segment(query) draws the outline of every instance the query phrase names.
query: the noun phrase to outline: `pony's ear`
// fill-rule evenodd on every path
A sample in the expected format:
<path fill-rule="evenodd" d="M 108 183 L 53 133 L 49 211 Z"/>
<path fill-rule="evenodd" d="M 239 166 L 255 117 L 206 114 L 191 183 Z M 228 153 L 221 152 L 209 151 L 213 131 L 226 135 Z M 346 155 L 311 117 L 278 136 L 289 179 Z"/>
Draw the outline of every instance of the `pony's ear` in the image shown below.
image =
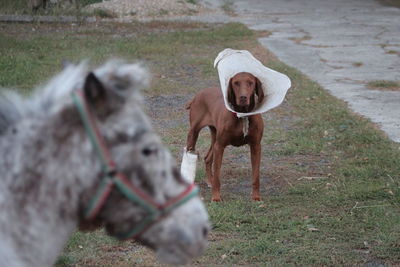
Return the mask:
<path fill-rule="evenodd" d="M 236 105 L 236 98 L 232 85 L 232 79 L 230 79 L 229 82 L 227 91 L 227 95 L 228 101 L 231 105 L 233 107 L 237 106 Z"/>
<path fill-rule="evenodd" d="M 94 107 L 98 107 L 105 103 L 106 99 L 106 91 L 103 85 L 97 77 L 91 72 L 87 75 L 84 85 L 84 92 L 86 100 Z"/>
<path fill-rule="evenodd" d="M 262 84 L 258 78 L 256 78 L 256 82 L 255 95 L 256 93 L 258 100 L 257 98 L 257 102 L 258 104 L 262 102 L 265 96 L 264 93 L 262 86 Z"/>

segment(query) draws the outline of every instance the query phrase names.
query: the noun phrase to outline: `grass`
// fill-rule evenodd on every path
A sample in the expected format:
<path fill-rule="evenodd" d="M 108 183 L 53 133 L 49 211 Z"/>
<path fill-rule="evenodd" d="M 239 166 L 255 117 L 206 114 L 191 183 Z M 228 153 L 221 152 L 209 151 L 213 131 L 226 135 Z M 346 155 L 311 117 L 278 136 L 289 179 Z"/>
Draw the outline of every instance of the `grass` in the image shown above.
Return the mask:
<path fill-rule="evenodd" d="M 198 4 L 198 1 L 196 0 L 186 0 L 187 3 L 192 4 Z"/>
<path fill-rule="evenodd" d="M 226 13 L 232 15 L 234 15 L 233 3 L 232 0 L 224 0 L 221 5 L 221 9 Z"/>
<path fill-rule="evenodd" d="M 94 8 L 93 13 L 96 17 L 105 18 L 114 18 L 118 16 L 116 15 L 112 12 L 108 10 L 102 9 L 95 9 Z"/>
<path fill-rule="evenodd" d="M 20 12 L 24 13 L 28 11 L 28 2 L 23 0 L 2 0 L 2 3 L 0 7 L 0 13 L 16 13 L 16 12 L 20 13 Z"/>
<path fill-rule="evenodd" d="M 204 256 L 194 261 L 193 265 L 209 266 L 356 266 L 370 262 L 400 265 L 400 145 L 391 141 L 369 121 L 352 113 L 343 102 L 331 96 L 317 84 L 294 69 L 277 60 L 257 43 L 256 34 L 239 24 L 218 25 L 167 23 L 154 22 L 147 24 L 118 24 L 82 25 L 78 28 L 60 24 L 0 24 L 0 86 L 16 88 L 27 94 L 34 85 L 46 80 L 59 70 L 62 58 L 76 61 L 89 57 L 94 65 L 115 56 L 131 60 L 143 59 L 153 72 L 153 85 L 144 92 L 149 102 L 158 103 L 156 111 L 147 108 L 157 130 L 176 158 L 180 157 L 188 128 L 184 105 L 199 88 L 219 84 L 212 62 L 217 53 L 228 45 L 236 49 L 247 49 L 268 66 L 286 74 L 291 78 L 293 85 L 282 105 L 264 115 L 265 127 L 261 175 L 263 202 L 250 202 L 250 169 L 248 148 L 228 148 L 225 154 L 221 179 L 223 203 L 210 203 L 210 190 L 203 184 L 204 166 L 199 162 L 197 175 L 213 226 L 209 247 Z M 133 242 L 118 243 L 100 231 L 90 233 L 75 232 L 55 266 L 158 266 L 151 252 Z M 198 149 L 203 157 L 209 143 L 207 131 L 203 131 L 198 142 Z"/>
<path fill-rule="evenodd" d="M 81 6 L 85 6 L 97 3 L 102 2 L 102 0 L 78 0 L 78 2 Z"/>
<path fill-rule="evenodd" d="M 379 2 L 383 5 L 391 6 L 395 7 L 400 8 L 400 1 L 398 0 L 379 0 Z"/>
<path fill-rule="evenodd" d="M 400 91 L 400 82 L 396 81 L 384 80 L 374 80 L 376 81 L 371 81 L 367 83 L 367 87 L 371 89 L 384 90 Z"/>

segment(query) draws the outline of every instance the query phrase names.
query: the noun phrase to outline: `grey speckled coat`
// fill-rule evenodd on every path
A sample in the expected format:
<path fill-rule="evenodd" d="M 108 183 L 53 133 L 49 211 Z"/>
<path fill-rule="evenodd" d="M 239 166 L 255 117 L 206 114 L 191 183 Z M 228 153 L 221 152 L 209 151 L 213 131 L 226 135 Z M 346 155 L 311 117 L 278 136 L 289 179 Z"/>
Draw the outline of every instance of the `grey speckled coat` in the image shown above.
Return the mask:
<path fill-rule="evenodd" d="M 52 266 L 71 233 L 78 227 L 105 225 L 109 234 L 116 235 L 132 228 L 146 215 L 143 209 L 130 201 L 114 189 L 94 222 L 85 221 L 82 216 L 82 211 L 93 194 L 101 178 L 101 165 L 87 137 L 77 111 L 73 105 L 70 94 L 73 90 L 85 88 L 85 93 L 90 96 L 88 100 L 90 106 L 97 118 L 100 130 L 119 169 L 129 178 L 132 183 L 142 188 L 158 202 L 163 203 L 183 191 L 187 186 L 180 178 L 172 158 L 153 131 L 150 123 L 140 107 L 140 94 L 138 89 L 148 84 L 150 76 L 139 64 L 126 64 L 120 61 L 111 61 L 93 71 L 101 85 L 90 82 L 86 64 L 70 65 L 29 99 L 25 99 L 13 93 L 4 93 L 0 98 L 0 174 L 0 266 Z M 173 211 L 170 216 L 153 226 L 140 237 L 140 241 L 156 250 L 161 261 L 173 263 L 185 263 L 202 252 L 206 244 L 206 236 L 209 226 L 207 214 L 200 198 L 196 197 Z M 152 153 L 143 153 L 144 149 Z"/>

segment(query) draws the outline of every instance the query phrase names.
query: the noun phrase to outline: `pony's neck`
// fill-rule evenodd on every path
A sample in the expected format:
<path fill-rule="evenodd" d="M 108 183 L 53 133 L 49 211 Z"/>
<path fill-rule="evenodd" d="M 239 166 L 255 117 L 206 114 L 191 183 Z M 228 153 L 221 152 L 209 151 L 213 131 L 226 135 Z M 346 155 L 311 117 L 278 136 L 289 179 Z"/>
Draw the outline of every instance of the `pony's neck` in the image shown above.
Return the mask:
<path fill-rule="evenodd" d="M 0 259 L 3 263 L 9 261 L 8 266 L 51 266 L 54 262 L 78 223 L 79 200 L 83 191 L 93 185 L 95 174 L 99 164 L 90 156 L 91 148 L 82 129 L 71 129 L 70 123 L 57 118 L 43 118 L 43 120 L 23 120 L 8 131 L 7 135 L 0 139 L 0 147 L 6 156 L 4 161 L 0 161 L 0 169 L 12 168 L 5 175 L 5 184 L 0 185 Z"/>

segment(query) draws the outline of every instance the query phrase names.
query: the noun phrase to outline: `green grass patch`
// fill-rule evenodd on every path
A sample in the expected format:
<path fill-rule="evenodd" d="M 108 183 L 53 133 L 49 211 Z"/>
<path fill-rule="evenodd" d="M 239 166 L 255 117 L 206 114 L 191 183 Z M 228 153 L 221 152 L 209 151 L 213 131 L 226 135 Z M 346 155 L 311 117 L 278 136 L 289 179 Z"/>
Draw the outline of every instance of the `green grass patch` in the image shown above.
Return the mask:
<path fill-rule="evenodd" d="M 384 80 L 378 80 L 374 81 L 368 82 L 367 86 L 371 89 L 386 90 L 400 90 L 400 82 L 396 81 Z"/>
<path fill-rule="evenodd" d="M 196 0 L 186 0 L 187 3 L 192 4 L 198 4 L 198 1 Z"/>
<path fill-rule="evenodd" d="M 28 1 L 24 0 L 2 0 L 2 2 L 0 6 L 0 13 L 23 13 L 28 12 L 29 8 L 28 7 Z"/>
<path fill-rule="evenodd" d="M 93 4 L 102 2 L 102 0 L 78 0 L 78 2 L 81 6 L 85 6 Z"/>
<path fill-rule="evenodd" d="M 201 88 L 218 84 L 218 78 L 212 63 L 216 55 L 229 44 L 231 48 L 249 50 L 266 65 L 290 76 L 293 85 L 282 105 L 264 115 L 265 129 L 263 142 L 262 189 L 263 202 L 250 202 L 250 169 L 248 148 L 228 148 L 225 153 L 221 175 L 223 203 L 210 203 L 210 190 L 203 184 L 205 172 L 202 160 L 209 145 L 209 136 L 206 130 L 201 133 L 197 148 L 200 153 L 197 176 L 213 225 L 209 247 L 205 255 L 195 261 L 193 265 L 208 266 L 356 266 L 370 262 L 400 265 L 400 145 L 391 141 L 369 121 L 352 113 L 343 102 L 331 96 L 322 88 L 296 70 L 276 60 L 257 43 L 255 34 L 240 24 L 214 25 L 152 22 L 148 24 L 115 24 L 83 25 L 73 28 L 65 25 L 27 24 L 19 25 L 1 24 L 0 41 L 0 87 L 18 88 L 28 94 L 35 85 L 44 82 L 61 69 L 61 60 L 67 59 L 77 62 L 87 57 L 95 65 L 111 57 L 144 61 L 153 73 L 153 85 L 143 93 L 158 109 L 153 111 L 146 107 L 155 127 L 178 161 L 185 143 L 188 127 L 187 112 L 184 108 L 186 102 Z M 76 232 L 71 238 L 55 266 L 108 266 L 147 265 L 158 266 L 152 253 L 132 242 L 118 243 L 100 231 L 89 233 Z"/>
<path fill-rule="evenodd" d="M 117 17 L 117 15 L 110 11 L 105 9 L 94 9 L 93 11 L 93 15 L 101 18 L 113 18 Z"/>
<path fill-rule="evenodd" d="M 232 0 L 224 0 L 221 5 L 221 9 L 228 14 L 234 15 L 233 2 Z"/>

